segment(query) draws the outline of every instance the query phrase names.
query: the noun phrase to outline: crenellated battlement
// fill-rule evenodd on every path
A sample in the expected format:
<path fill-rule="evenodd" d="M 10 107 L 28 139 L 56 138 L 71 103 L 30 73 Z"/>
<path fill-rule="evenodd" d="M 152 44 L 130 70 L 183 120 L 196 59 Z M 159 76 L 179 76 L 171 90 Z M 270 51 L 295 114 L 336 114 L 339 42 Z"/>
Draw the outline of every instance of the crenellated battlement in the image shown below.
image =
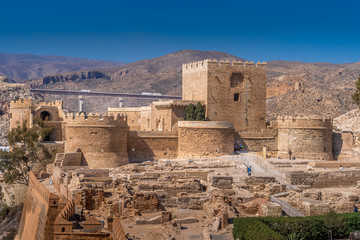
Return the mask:
<path fill-rule="evenodd" d="M 309 122 L 314 121 L 318 122 L 319 121 L 332 121 L 333 119 L 332 117 L 328 116 L 321 117 L 311 116 L 279 116 L 278 115 L 277 120 L 286 121 L 303 121 L 305 120 Z"/>
<path fill-rule="evenodd" d="M 56 101 L 46 102 L 40 102 L 36 104 L 33 105 L 44 106 L 54 106 L 62 108 L 63 106 L 63 101 L 59 100 L 54 100 Z"/>
<path fill-rule="evenodd" d="M 332 129 L 332 126 L 333 118 L 329 116 L 323 117 L 303 116 L 279 116 L 277 119 L 276 123 L 278 128 L 323 128 Z"/>
<path fill-rule="evenodd" d="M 59 218 L 60 217 L 64 219 L 68 220 L 74 215 L 75 211 L 75 204 L 73 200 L 69 200 L 65 206 L 61 211 L 59 214 Z"/>
<path fill-rule="evenodd" d="M 80 113 L 69 113 L 65 114 L 65 120 L 67 124 L 82 125 L 115 125 L 126 126 L 127 117 L 122 114 L 117 114 L 115 115 L 111 113 L 112 114 L 104 114 L 102 115 L 98 113 L 89 113 L 88 115 L 84 115 L 86 114 L 82 112 Z"/>
<path fill-rule="evenodd" d="M 14 108 L 27 107 L 31 107 L 32 105 L 32 100 L 30 99 L 18 99 L 20 100 L 11 101 L 10 104 L 10 108 Z"/>
<path fill-rule="evenodd" d="M 206 59 L 200 61 L 183 64 L 183 70 L 192 69 L 204 69 L 208 67 L 210 65 L 224 66 L 237 67 L 251 67 L 253 66 L 258 68 L 266 66 L 267 63 L 265 62 L 257 62 L 255 65 L 255 63 L 251 61 L 252 62 L 247 61 L 243 62 L 240 60 L 238 61 L 222 60 L 219 61 L 215 59 Z"/>

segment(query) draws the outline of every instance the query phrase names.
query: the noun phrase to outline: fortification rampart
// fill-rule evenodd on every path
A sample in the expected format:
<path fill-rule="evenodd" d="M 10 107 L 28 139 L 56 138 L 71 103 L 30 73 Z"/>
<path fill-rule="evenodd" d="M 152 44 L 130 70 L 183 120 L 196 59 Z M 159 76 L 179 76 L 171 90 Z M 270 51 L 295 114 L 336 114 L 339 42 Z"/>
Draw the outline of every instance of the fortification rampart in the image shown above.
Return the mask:
<path fill-rule="evenodd" d="M 63 106 L 63 101 L 61 100 L 54 100 L 56 101 L 45 102 L 43 101 L 36 104 L 34 105 L 42 106 L 57 107 L 61 108 L 62 110 Z"/>
<path fill-rule="evenodd" d="M 85 125 L 96 125 L 101 126 L 99 125 L 116 126 L 121 126 L 126 127 L 126 116 L 118 114 L 105 114 L 101 115 L 97 113 L 90 113 L 87 115 L 83 114 L 85 113 L 80 113 L 72 114 L 74 113 L 70 113 L 65 115 L 65 120 L 67 123 L 67 125 L 76 125 L 80 126 Z"/>
<path fill-rule="evenodd" d="M 155 131 L 130 131 L 128 137 L 128 155 L 131 162 L 137 162 L 146 160 L 157 159 L 172 159 L 177 157 L 178 147 L 178 137 L 177 132 Z"/>
<path fill-rule="evenodd" d="M 316 129 L 332 129 L 332 123 L 333 119 L 330 117 L 316 118 L 318 117 L 303 117 L 295 116 L 297 117 L 289 116 L 279 116 L 276 121 L 276 125 L 278 129 L 284 129 L 289 128 L 293 129 L 297 128 Z"/>
<path fill-rule="evenodd" d="M 289 158 L 316 159 L 328 160 L 332 159 L 332 118 L 328 117 L 321 118 L 303 117 L 278 117 L 276 122 L 278 130 L 278 149 L 279 151 L 278 156 L 281 158 Z"/>
<path fill-rule="evenodd" d="M 266 147 L 267 151 L 277 151 L 277 133 L 276 129 L 263 129 L 260 131 L 256 131 L 242 132 L 238 134 L 240 135 L 236 135 L 236 143 L 240 146 L 239 144 L 242 144 L 246 150 L 253 151 L 263 151 L 263 147 Z"/>
<path fill-rule="evenodd" d="M 10 103 L 10 107 L 13 108 L 31 107 L 32 105 L 32 100 L 30 99 L 21 99 L 19 100 L 11 101 Z"/>
<path fill-rule="evenodd" d="M 18 234 L 20 237 L 20 239 L 53 239 L 53 222 L 55 217 L 53 213 L 57 213 L 57 202 L 59 198 L 58 196 L 50 192 L 37 180 L 35 175 L 30 171 L 29 178 L 29 185 L 27 191 L 25 200 Z"/>
<path fill-rule="evenodd" d="M 233 123 L 228 122 L 214 121 L 178 121 L 178 158 L 201 157 L 207 157 L 224 155 L 228 154 L 232 154 L 234 150 L 234 127 Z"/>
<path fill-rule="evenodd" d="M 215 59 L 207 59 L 199 61 L 183 64 L 182 68 L 184 72 L 185 71 L 192 71 L 207 70 L 207 69 L 209 65 L 223 67 L 230 67 L 235 71 L 245 67 L 251 67 L 251 66 L 259 68 L 266 66 L 268 64 L 265 62 L 259 62 L 255 63 L 251 61 L 247 61 L 243 62 L 240 59 L 239 61 L 221 60 L 219 61 Z"/>
<path fill-rule="evenodd" d="M 75 115 L 70 115 L 66 116 L 66 133 L 65 152 L 76 152 L 80 150 L 84 156 L 84 163 L 92 168 L 113 167 L 117 167 L 128 163 L 127 146 L 127 140 L 128 126 L 127 128 L 125 117 L 119 115 L 113 116 L 93 114 L 89 114 L 86 118 L 85 114 L 79 114 Z"/>

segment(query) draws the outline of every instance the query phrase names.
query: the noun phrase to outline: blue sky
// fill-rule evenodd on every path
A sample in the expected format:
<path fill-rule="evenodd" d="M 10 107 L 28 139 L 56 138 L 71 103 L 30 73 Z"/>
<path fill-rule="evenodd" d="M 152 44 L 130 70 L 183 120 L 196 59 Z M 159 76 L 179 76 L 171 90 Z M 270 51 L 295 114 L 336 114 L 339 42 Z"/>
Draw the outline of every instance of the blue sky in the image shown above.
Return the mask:
<path fill-rule="evenodd" d="M 186 0 L 176 1 L 151 1 L 71 0 L 54 1 L 24 0 L 0 0 L 0 52 L 15 53 L 26 53 L 46 55 L 59 55 L 128 62 L 156 57 L 176 51 L 186 49 L 224 51 L 249 60 L 258 61 L 281 60 L 312 62 L 328 62 L 339 63 L 360 61 L 360 1 L 322 1 L 312 0 L 262 1 L 258 0 L 236 1 L 229 0 L 217 1 L 190 1 Z"/>

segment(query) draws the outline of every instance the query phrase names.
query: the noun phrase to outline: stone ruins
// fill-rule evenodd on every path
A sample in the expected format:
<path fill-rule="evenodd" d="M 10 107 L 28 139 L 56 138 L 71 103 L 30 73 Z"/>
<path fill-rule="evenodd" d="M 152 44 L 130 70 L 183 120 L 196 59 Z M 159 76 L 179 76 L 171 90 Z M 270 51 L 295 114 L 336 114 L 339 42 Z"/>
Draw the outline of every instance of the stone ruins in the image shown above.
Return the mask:
<path fill-rule="evenodd" d="M 360 162 L 344 160 L 353 153 L 359 139 L 352 132 L 334 131 L 332 118 L 324 116 L 280 116 L 274 121 L 266 122 L 266 63 L 205 60 L 182 65 L 183 83 L 182 100 L 155 101 L 148 106 L 133 108 L 109 108 L 107 114 L 79 113 L 66 113 L 61 101 L 36 103 L 26 99 L 10 102 L 10 129 L 26 122 L 29 128 L 36 119 L 42 119 L 52 126 L 52 131 L 46 140 L 46 146 L 57 151 L 54 163 L 31 173 L 29 186 L 26 192 L 18 239 L 100 239 L 210 239 L 218 235 L 231 237 L 232 218 L 244 216 L 299 216 L 325 214 L 331 207 L 341 212 L 351 211 L 353 206 L 360 203 L 359 194 L 360 175 L 356 169 Z M 184 121 L 185 109 L 190 103 L 195 105 L 199 102 L 204 106 L 206 121 Z M 250 165 L 254 172 L 250 177 L 246 171 Z"/>

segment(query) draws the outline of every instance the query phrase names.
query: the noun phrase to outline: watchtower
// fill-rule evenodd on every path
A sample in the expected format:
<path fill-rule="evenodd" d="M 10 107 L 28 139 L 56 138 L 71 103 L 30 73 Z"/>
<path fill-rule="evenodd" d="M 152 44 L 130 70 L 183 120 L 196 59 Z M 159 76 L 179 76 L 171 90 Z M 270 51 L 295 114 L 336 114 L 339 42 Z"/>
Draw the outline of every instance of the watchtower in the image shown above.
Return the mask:
<path fill-rule="evenodd" d="M 192 63 L 184 64 L 182 68 L 182 77 L 183 83 L 182 96 L 183 100 L 201 101 L 205 103 L 206 107 L 206 119 L 213 121 L 225 121 L 234 123 L 236 132 L 252 130 L 258 130 L 265 128 L 266 120 L 266 74 L 264 69 L 265 63 L 259 63 L 235 61 L 234 62 L 226 61 L 220 61 L 207 59 L 202 61 Z"/>

